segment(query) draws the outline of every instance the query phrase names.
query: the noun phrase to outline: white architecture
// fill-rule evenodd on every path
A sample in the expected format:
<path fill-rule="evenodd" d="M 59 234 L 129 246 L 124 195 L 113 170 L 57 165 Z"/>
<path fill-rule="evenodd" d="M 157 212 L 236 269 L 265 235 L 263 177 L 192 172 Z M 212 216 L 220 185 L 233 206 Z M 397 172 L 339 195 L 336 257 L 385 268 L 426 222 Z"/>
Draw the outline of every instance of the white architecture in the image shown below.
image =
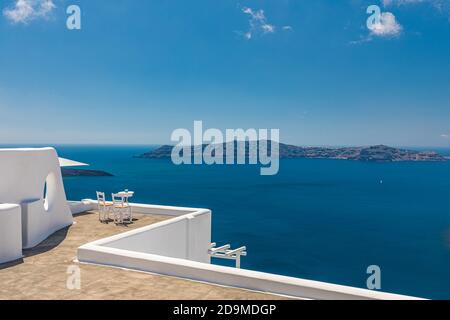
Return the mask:
<path fill-rule="evenodd" d="M 60 167 L 60 163 L 55 148 L 41 148 L 39 149 L 0 149 L 0 203 L 3 203 L 0 207 L 0 263 L 17 259 L 21 257 L 21 249 L 34 247 L 55 232 L 73 223 L 72 214 L 66 199 Z M 18 240 L 20 236 L 21 242 L 20 249 Z"/>

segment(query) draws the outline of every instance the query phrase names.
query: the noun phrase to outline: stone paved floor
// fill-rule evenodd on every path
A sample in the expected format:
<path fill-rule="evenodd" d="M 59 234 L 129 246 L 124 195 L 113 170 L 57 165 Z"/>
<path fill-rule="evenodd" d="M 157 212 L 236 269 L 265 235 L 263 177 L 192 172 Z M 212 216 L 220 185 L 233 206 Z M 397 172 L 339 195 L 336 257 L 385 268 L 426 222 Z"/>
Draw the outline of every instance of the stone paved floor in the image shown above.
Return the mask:
<path fill-rule="evenodd" d="M 25 251 L 23 260 L 12 263 L 0 265 L 0 299 L 91 299 L 109 300 L 114 299 L 172 299 L 176 300 L 193 299 L 236 299 L 240 300 L 251 299 L 280 299 L 282 297 L 233 288 L 224 287 L 164 276 L 148 274 L 113 268 L 89 265 L 79 265 L 73 262 L 76 255 L 76 250 L 80 245 L 129 230 L 167 219 L 165 216 L 147 215 L 137 215 L 134 223 L 128 226 L 117 226 L 113 223 L 101 224 L 98 220 L 98 216 L 94 211 L 75 216 L 76 224 L 56 233 L 35 248 Z M 68 276 L 67 272 L 69 265 L 76 265 L 80 267 L 81 273 L 81 290 L 68 290 L 66 284 Z"/>

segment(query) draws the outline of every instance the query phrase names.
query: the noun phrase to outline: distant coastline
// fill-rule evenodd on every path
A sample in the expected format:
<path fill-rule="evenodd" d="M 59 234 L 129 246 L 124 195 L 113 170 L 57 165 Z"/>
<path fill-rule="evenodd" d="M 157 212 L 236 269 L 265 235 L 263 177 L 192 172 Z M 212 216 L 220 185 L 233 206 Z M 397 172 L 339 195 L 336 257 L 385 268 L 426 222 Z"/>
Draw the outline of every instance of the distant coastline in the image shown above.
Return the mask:
<path fill-rule="evenodd" d="M 424 161 L 443 162 L 450 159 L 434 151 L 418 151 L 391 147 L 383 145 L 379 145 L 363 147 L 346 147 L 338 148 L 316 147 L 303 147 L 279 143 L 279 154 L 281 159 L 305 158 L 316 159 L 327 159 L 348 160 L 359 161 L 382 162 L 392 162 L 411 161 L 422 162 Z M 156 149 L 137 156 L 137 158 L 156 159 L 166 159 L 171 158 L 172 150 L 175 146 L 168 145 L 164 145 Z M 207 145 L 203 145 L 200 151 L 200 146 L 196 147 L 191 147 L 191 153 L 203 151 Z M 246 141 L 245 148 L 246 156 L 249 156 L 250 144 Z M 222 147 L 224 151 L 226 143 L 214 146 L 218 148 Z M 237 150 L 235 140 L 235 154 Z M 267 141 L 269 146 L 273 142 Z"/>
<path fill-rule="evenodd" d="M 99 170 L 87 170 L 79 169 L 65 168 L 61 168 L 62 176 L 65 177 L 112 177 L 113 175 L 107 172 Z"/>

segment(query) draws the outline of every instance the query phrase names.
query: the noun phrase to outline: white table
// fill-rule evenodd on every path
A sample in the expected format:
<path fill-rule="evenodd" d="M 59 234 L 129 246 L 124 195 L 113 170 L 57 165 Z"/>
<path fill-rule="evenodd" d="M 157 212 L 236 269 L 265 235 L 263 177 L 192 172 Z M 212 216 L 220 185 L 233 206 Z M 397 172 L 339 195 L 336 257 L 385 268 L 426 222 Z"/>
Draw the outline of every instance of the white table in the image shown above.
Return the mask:
<path fill-rule="evenodd" d="M 121 191 L 115 194 L 118 195 L 116 196 L 122 197 L 122 202 L 125 204 L 129 214 L 130 222 L 132 221 L 132 211 L 128 201 L 129 198 L 133 197 L 134 193 L 134 191 Z M 124 218 L 123 216 L 123 212 L 124 208 L 120 209 L 120 223 L 123 223 Z"/>
<path fill-rule="evenodd" d="M 130 198 L 134 196 L 134 191 L 130 191 L 126 192 L 127 191 L 120 191 L 122 192 L 118 192 L 117 195 L 124 198 L 128 201 L 128 198 Z"/>
<path fill-rule="evenodd" d="M 116 194 L 121 197 L 122 197 L 125 203 L 128 204 L 129 204 L 129 203 L 128 199 L 134 196 L 134 191 L 121 191 Z"/>

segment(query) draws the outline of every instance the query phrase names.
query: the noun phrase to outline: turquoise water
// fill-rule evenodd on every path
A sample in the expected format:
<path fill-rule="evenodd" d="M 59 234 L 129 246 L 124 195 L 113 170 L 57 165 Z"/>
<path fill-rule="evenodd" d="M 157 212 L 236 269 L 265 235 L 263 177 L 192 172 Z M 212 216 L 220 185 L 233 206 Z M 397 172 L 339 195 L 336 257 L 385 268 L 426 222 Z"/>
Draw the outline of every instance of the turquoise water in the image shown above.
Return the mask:
<path fill-rule="evenodd" d="M 304 159 L 282 160 L 278 176 L 260 176 L 258 166 L 175 166 L 168 160 L 135 159 L 131 156 L 148 151 L 150 147 L 96 147 L 66 146 L 57 148 L 61 156 L 92 164 L 91 168 L 112 172 L 116 177 L 90 178 L 78 177 L 64 179 L 68 199 L 94 198 L 96 189 L 109 193 L 127 188 L 136 191 L 134 202 L 211 208 L 213 215 L 213 240 L 221 244 L 230 243 L 235 247 L 246 244 L 249 256 L 243 258 L 242 267 L 267 272 L 360 287 L 365 287 L 367 277 L 366 270 L 369 265 L 380 265 L 382 290 L 430 298 L 450 298 L 450 163 L 366 163 L 347 161 Z M 448 150 L 438 150 L 448 154 Z"/>

